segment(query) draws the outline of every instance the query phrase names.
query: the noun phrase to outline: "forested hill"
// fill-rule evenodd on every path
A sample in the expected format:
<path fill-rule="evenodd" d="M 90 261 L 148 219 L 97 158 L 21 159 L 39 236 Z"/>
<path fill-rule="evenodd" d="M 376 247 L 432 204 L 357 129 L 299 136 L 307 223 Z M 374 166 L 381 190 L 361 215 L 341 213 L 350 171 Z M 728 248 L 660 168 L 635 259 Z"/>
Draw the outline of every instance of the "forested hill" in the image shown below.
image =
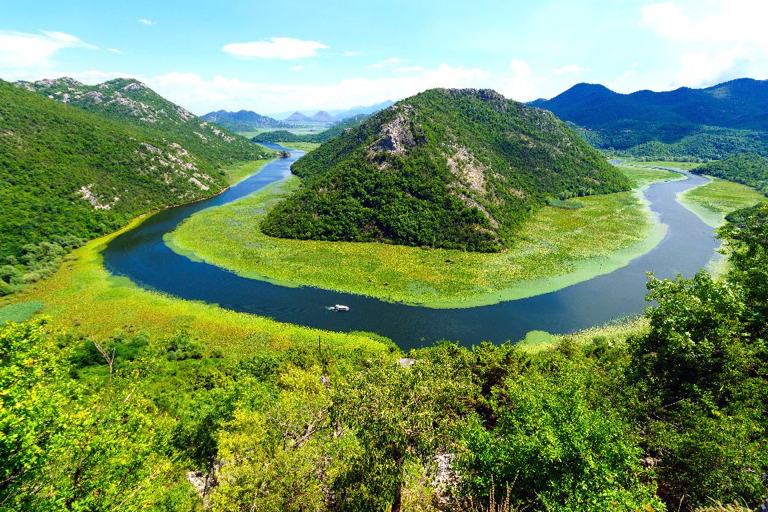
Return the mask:
<path fill-rule="evenodd" d="M 746 151 L 757 151 L 768 154 L 767 138 L 764 133 L 768 131 L 768 82 L 744 78 L 701 89 L 682 88 L 665 92 L 640 91 L 630 94 L 617 93 L 601 85 L 580 83 L 550 100 L 536 100 L 531 104 L 551 111 L 561 118 L 588 130 L 585 136 L 598 147 L 625 150 L 653 141 L 671 146 L 644 147 L 635 151 L 638 157 L 654 151 L 662 156 L 683 156 L 687 154 L 704 158 L 716 158 Z"/>
<path fill-rule="evenodd" d="M 322 132 L 307 134 L 295 134 L 286 130 L 279 130 L 261 133 L 252 139 L 255 142 L 270 142 L 274 143 L 281 142 L 298 142 L 321 143 L 328 141 L 343 134 L 346 130 L 362 124 L 369 116 L 365 114 L 358 114 L 334 125 L 330 128 Z"/>
<path fill-rule="evenodd" d="M 304 180 L 302 188 L 267 215 L 261 228 L 269 235 L 292 238 L 361 241 L 383 241 L 400 244 L 486 251 L 500 250 L 512 240 L 516 230 L 531 212 L 551 198 L 604 193 L 630 189 L 627 179 L 564 123 L 549 112 L 512 101 L 491 90 L 432 89 L 402 101 L 319 147 L 293 165 L 292 171 Z"/>
<path fill-rule="evenodd" d="M 130 122 L 131 115 L 116 112 L 95 114 L 45 97 L 0 80 L 0 271 L 0 294 L 8 290 L 8 285 L 24 279 L 35 280 L 39 265 L 54 260 L 79 241 L 115 230 L 135 216 L 151 210 L 198 199 L 216 194 L 227 185 L 222 167 L 226 163 L 266 156 L 266 151 L 242 139 L 234 140 L 228 133 L 206 131 L 205 140 L 196 136 L 192 139 L 178 136 L 185 128 L 171 121 L 152 123 Z"/>
<path fill-rule="evenodd" d="M 216 124 L 227 129 L 234 131 L 245 132 L 263 128 L 287 128 L 292 126 L 267 116 L 264 116 L 252 111 L 242 110 L 235 112 L 231 112 L 223 110 L 219 110 L 201 116 L 202 119 Z"/>
<path fill-rule="evenodd" d="M 760 191 L 765 194 L 768 194 L 768 159 L 754 154 L 742 154 L 719 161 L 714 162 L 695 168 L 692 172 L 699 174 L 709 175 L 748 185 Z"/>
<path fill-rule="evenodd" d="M 133 79 L 115 79 L 90 87 L 70 78 L 40 80 L 36 82 L 15 82 L 17 86 L 43 95 L 47 97 L 121 123 L 135 126 L 147 132 L 152 132 L 181 145 L 199 159 L 204 159 L 211 165 L 224 165 L 257 157 L 263 152 L 245 138 L 204 120 L 159 95 L 142 83 Z"/>

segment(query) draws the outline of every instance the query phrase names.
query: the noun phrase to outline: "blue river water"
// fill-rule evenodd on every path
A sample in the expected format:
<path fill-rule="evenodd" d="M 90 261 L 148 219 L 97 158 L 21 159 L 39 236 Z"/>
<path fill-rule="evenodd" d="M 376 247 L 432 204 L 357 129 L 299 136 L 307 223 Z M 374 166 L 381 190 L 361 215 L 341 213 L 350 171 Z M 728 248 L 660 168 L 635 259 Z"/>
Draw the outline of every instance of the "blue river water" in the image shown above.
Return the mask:
<path fill-rule="evenodd" d="M 293 151 L 290 158 L 271 161 L 259 172 L 216 197 L 200 202 L 167 209 L 152 216 L 136 228 L 122 234 L 109 243 L 103 254 L 106 267 L 114 274 L 127 277 L 140 286 L 182 298 L 216 304 L 224 308 L 273 318 L 278 321 L 336 331 L 368 331 L 388 337 L 404 349 L 426 345 L 440 339 L 456 340 L 468 345 L 483 341 L 500 342 L 521 340 L 530 330 L 543 330 L 553 333 L 564 333 L 604 323 L 619 317 L 641 313 L 645 304 L 646 271 L 653 271 L 657 277 L 691 276 L 710 261 L 719 245 L 713 229 L 675 200 L 675 194 L 706 182 L 706 178 L 686 173 L 683 180 L 655 184 L 645 189 L 645 196 L 660 219 L 668 227 L 665 239 L 652 250 L 615 271 L 551 293 L 488 306 L 454 309 L 437 309 L 384 302 L 373 298 L 307 287 L 291 288 L 242 277 L 210 264 L 192 261 L 168 249 L 162 237 L 195 212 L 234 201 L 290 174 L 290 165 L 305 153 Z M 351 308 L 347 313 L 328 311 L 326 306 L 343 303 Z"/>

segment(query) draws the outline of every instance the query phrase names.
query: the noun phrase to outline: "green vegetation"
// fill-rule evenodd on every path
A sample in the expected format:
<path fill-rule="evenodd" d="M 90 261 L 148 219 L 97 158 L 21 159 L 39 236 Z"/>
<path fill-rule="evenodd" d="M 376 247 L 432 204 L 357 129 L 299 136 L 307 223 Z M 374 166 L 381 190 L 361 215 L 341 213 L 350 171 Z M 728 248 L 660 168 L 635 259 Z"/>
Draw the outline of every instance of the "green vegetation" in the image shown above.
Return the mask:
<path fill-rule="evenodd" d="M 370 340 L 358 350 L 333 344 L 253 346 L 245 336 L 240 342 L 250 350 L 219 352 L 192 327 L 147 334 L 137 329 L 85 336 L 88 326 L 70 333 L 40 322 L 0 327 L 0 472 L 0 502 L 5 509 L 140 510 L 392 511 L 487 510 L 494 503 L 506 503 L 504 510 L 560 511 L 633 510 L 737 511 L 757 508 L 768 492 L 768 345 L 768 206 L 738 212 L 739 222 L 721 230 L 731 258 L 731 268 L 722 283 L 701 272 L 692 279 L 650 280 L 648 299 L 656 302 L 641 320 L 554 339 L 544 333 L 531 333 L 531 347 L 483 344 L 468 348 L 445 342 L 409 352 L 407 360 Z M 188 470 L 196 483 L 195 491 L 184 477 Z"/>
<path fill-rule="evenodd" d="M 251 111 L 243 110 L 236 112 L 232 112 L 221 110 L 215 112 L 211 112 L 202 116 L 201 119 L 211 122 L 234 132 L 249 132 L 260 129 L 288 128 L 290 125 L 267 116 L 263 116 Z"/>
<path fill-rule="evenodd" d="M 229 185 L 233 185 L 256 173 L 267 163 L 272 159 L 260 159 L 262 160 L 257 160 L 246 162 L 226 168 L 224 170 L 226 174 L 226 179 Z"/>
<path fill-rule="evenodd" d="M 360 114 L 335 124 L 326 130 L 319 132 L 302 134 L 295 131 L 279 130 L 256 134 L 252 139 L 256 142 L 267 142 L 292 144 L 293 143 L 323 143 L 342 135 L 346 130 L 361 125 L 369 116 L 364 114 Z"/>
<path fill-rule="evenodd" d="M 641 166 L 646 168 L 648 172 L 669 172 L 662 169 L 653 169 L 653 167 L 672 168 L 687 171 L 691 171 L 701 165 L 700 163 L 692 162 L 671 161 L 654 159 L 644 160 L 638 160 L 622 159 L 620 164 L 625 164 L 629 166 Z"/>
<path fill-rule="evenodd" d="M 678 201 L 701 218 L 706 223 L 713 227 L 719 227 L 724 223 L 726 215 L 737 210 L 765 201 L 765 197 L 751 187 L 716 178 L 709 183 L 686 191 L 678 196 Z"/>
<path fill-rule="evenodd" d="M 52 272 L 69 250 L 82 244 L 84 240 L 115 230 L 139 214 L 177 204 L 212 196 L 226 186 L 224 167 L 243 160 L 264 159 L 269 151 L 221 131 L 206 143 L 171 120 L 148 123 L 122 111 L 123 106 L 110 111 L 104 101 L 90 113 L 0 81 L 0 116 L 3 120 L 0 136 L 0 295 L 9 293 Z M 123 90 L 126 97 L 137 89 L 125 90 L 136 81 L 113 81 L 99 93 L 106 100 L 109 91 Z M 165 102 L 162 108 L 169 109 L 172 104 Z"/>
<path fill-rule="evenodd" d="M 166 237 L 166 243 L 180 254 L 233 270 L 244 277 L 264 279 L 284 285 L 307 285 L 372 296 L 385 300 L 437 307 L 465 307 L 516 299 L 548 292 L 612 271 L 655 246 L 664 234 L 637 195 L 629 192 L 580 198 L 580 208 L 542 208 L 524 224 L 519 234 L 520 240 L 507 251 L 500 253 L 476 253 L 456 250 L 415 248 L 388 244 L 310 241 L 282 239 L 267 236 L 259 228 L 259 221 L 282 200 L 300 186 L 296 178 L 290 178 L 231 204 L 202 211 L 192 216 Z M 639 187 L 655 181 L 680 177 L 677 173 L 636 168 L 621 168 Z"/>
<path fill-rule="evenodd" d="M 372 116 L 361 125 L 328 142 L 295 163 L 291 170 L 303 180 L 301 188 L 271 211 L 262 222 L 261 229 L 270 236 L 331 241 L 386 242 L 402 245 L 490 252 L 511 246 L 523 222 L 550 197 L 562 200 L 630 189 L 629 181 L 552 114 L 507 99 L 493 91 L 435 89 L 414 96 Z"/>
<path fill-rule="evenodd" d="M 0 326 L 6 323 L 11 322 L 21 323 L 27 321 L 34 315 L 40 312 L 43 307 L 43 303 L 40 301 L 31 301 L 27 302 L 23 302 L 10 305 L 0 308 Z"/>
<path fill-rule="evenodd" d="M 620 155 L 632 158 L 643 158 L 698 162 L 704 162 L 721 159 L 744 153 L 758 153 L 768 158 L 768 132 L 758 132 L 751 130 L 739 130 L 712 128 L 701 128 L 701 132 L 696 134 L 684 137 L 674 142 L 665 143 L 658 141 L 652 141 L 638 145 L 628 149 L 614 152 Z"/>
<path fill-rule="evenodd" d="M 713 176 L 749 186 L 765 194 L 768 194 L 768 159 L 754 154 L 742 154 L 720 161 L 711 163 L 698 167 L 694 172 L 698 174 L 703 174 Z"/>

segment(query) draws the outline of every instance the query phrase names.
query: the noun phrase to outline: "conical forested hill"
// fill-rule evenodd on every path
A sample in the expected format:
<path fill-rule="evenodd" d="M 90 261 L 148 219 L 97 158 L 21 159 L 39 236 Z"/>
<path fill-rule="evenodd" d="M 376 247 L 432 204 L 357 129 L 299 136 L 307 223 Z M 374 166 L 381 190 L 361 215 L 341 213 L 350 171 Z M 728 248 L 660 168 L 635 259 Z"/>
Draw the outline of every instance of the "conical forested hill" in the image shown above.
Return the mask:
<path fill-rule="evenodd" d="M 550 112 L 509 100 L 491 90 L 433 89 L 401 101 L 321 146 L 294 164 L 293 172 L 304 180 L 302 188 L 272 211 L 261 224 L 265 233 L 273 236 L 304 239 L 389 242 L 398 244 L 489 251 L 501 250 L 510 243 L 521 223 L 549 199 L 629 190 L 629 181 L 572 130 Z"/>

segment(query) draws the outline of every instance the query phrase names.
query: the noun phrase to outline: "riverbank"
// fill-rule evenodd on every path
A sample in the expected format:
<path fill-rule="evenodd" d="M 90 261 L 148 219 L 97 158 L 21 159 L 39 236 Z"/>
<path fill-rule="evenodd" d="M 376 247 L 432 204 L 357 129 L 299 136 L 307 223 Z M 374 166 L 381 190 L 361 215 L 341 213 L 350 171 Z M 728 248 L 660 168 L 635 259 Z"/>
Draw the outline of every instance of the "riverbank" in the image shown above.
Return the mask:
<path fill-rule="evenodd" d="M 766 197 L 756 190 L 745 185 L 707 176 L 713 181 L 698 187 L 690 189 L 678 195 L 677 199 L 679 203 L 694 213 L 704 222 L 714 228 L 720 227 L 725 221 L 725 216 L 735 210 L 751 206 L 766 201 Z"/>
<path fill-rule="evenodd" d="M 186 327 L 211 349 L 220 348 L 226 355 L 241 356 L 260 350 L 316 349 L 319 337 L 323 344 L 336 350 L 351 351 L 356 350 L 373 354 L 389 351 L 394 345 L 381 342 L 381 337 L 359 333 L 346 334 L 326 331 L 277 322 L 267 318 L 233 311 L 206 303 L 184 300 L 141 288 L 126 278 L 112 275 L 104 267 L 101 252 L 112 239 L 144 222 L 147 216 L 133 221 L 119 231 L 89 242 L 68 255 L 61 267 L 53 276 L 32 286 L 13 297 L 13 303 L 40 301 L 43 306 L 39 314 L 51 316 L 55 324 L 75 333 L 105 339 L 118 330 L 129 332 L 144 331 L 153 336 L 162 336 Z"/>
<path fill-rule="evenodd" d="M 236 202 L 198 212 L 165 237 L 166 243 L 179 254 L 232 270 L 242 277 L 265 280 L 285 286 L 310 286 L 373 297 L 390 302 L 399 302 L 436 308 L 472 307 L 525 298 L 546 293 L 611 272 L 655 247 L 664 238 L 665 228 L 654 218 L 642 196 L 641 189 L 651 183 L 679 178 L 679 174 L 661 170 L 624 168 L 637 187 L 635 191 L 577 199 L 584 207 L 573 209 L 547 207 L 541 210 L 524 226 L 516 246 L 502 253 L 486 254 L 450 250 L 428 249 L 373 243 L 346 243 L 290 240 L 267 237 L 259 229 L 259 221 L 267 211 L 300 185 L 296 178 L 280 181 Z"/>

